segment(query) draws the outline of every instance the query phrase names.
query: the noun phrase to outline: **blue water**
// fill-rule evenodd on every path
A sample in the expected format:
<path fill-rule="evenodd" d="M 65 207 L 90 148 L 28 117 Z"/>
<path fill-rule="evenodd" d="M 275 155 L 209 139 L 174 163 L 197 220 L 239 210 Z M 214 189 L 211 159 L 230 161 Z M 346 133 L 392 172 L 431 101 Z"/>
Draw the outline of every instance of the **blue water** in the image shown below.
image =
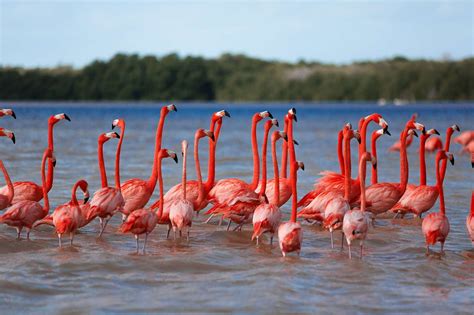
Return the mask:
<path fill-rule="evenodd" d="M 456 165 L 448 168 L 445 184 L 447 211 L 451 225 L 445 256 L 426 256 L 420 222 L 411 220 L 380 220 L 368 237 L 366 258 L 349 261 L 346 253 L 329 247 L 329 233 L 304 223 L 304 239 L 301 257 L 282 258 L 278 248 L 266 244 L 256 247 L 250 240 L 250 226 L 239 232 L 226 232 L 224 227 L 202 223 L 204 216 L 196 217 L 189 244 L 165 239 L 165 228 L 161 225 L 151 234 L 147 256 L 134 255 L 135 241 L 131 236 L 118 234 L 119 218 L 114 217 L 102 241 L 96 238 L 98 223 L 93 222 L 76 237 L 74 247 L 57 248 L 57 239 L 50 228 L 32 232 L 32 241 L 16 241 L 14 229 L 0 226 L 0 298 L 3 313 L 29 312 L 96 312 L 100 313 L 173 312 L 312 313 L 399 312 L 471 313 L 474 305 L 474 252 L 465 230 L 464 220 L 468 212 L 474 174 L 468 157 L 457 154 L 460 148 L 454 144 L 450 150 L 456 154 Z M 254 112 L 268 110 L 283 123 L 283 114 L 292 106 L 297 108 L 298 122 L 295 127 L 295 137 L 301 145 L 297 147 L 297 159 L 305 162 L 306 172 L 299 172 L 298 193 L 300 197 L 310 190 L 320 170 L 337 170 L 336 133 L 346 121 L 356 126 L 360 117 L 375 112 L 382 114 L 389 124 L 392 137 L 382 137 L 379 142 L 379 181 L 397 181 L 399 177 L 399 155 L 387 152 L 387 148 L 396 140 L 405 122 L 415 112 L 419 114 L 418 121 L 444 134 L 447 127 L 456 122 L 463 130 L 474 129 L 474 105 L 470 103 L 424 103 L 405 106 L 380 106 L 370 103 L 298 103 L 288 104 L 176 103 L 179 112 L 168 114 L 162 146 L 179 152 L 181 139 L 192 140 L 196 128 L 208 128 L 210 115 L 216 110 L 227 109 L 233 117 L 224 121 L 217 151 L 217 178 L 237 177 L 250 180 L 252 173 L 250 141 L 250 120 Z M 79 178 L 88 179 L 91 192 L 100 187 L 96 155 L 97 135 L 110 130 L 111 121 L 119 117 L 125 118 L 127 126 L 122 155 L 122 181 L 133 177 L 146 178 L 151 172 L 155 131 L 161 103 L 2 103 L 1 107 L 15 109 L 18 120 L 5 117 L 0 120 L 0 126 L 16 131 L 17 145 L 0 138 L 1 156 L 13 180 L 40 180 L 39 168 L 42 151 L 47 145 L 47 117 L 65 111 L 73 121 L 61 121 L 55 128 L 55 150 L 57 161 L 54 186 L 50 194 L 52 207 L 69 200 L 71 186 Z M 165 191 L 180 181 L 180 165 L 164 163 Z M 410 182 L 418 182 L 417 140 L 409 149 Z M 107 142 L 105 152 L 110 181 L 113 175 L 112 165 L 115 146 Z M 428 183 L 434 184 L 434 156 L 427 153 Z M 200 156 L 203 172 L 207 173 L 207 144 L 203 142 Z M 190 178 L 194 177 L 194 164 L 190 161 Z M 282 208 L 287 219 L 290 204 Z M 151 201 L 157 199 L 157 190 Z"/>

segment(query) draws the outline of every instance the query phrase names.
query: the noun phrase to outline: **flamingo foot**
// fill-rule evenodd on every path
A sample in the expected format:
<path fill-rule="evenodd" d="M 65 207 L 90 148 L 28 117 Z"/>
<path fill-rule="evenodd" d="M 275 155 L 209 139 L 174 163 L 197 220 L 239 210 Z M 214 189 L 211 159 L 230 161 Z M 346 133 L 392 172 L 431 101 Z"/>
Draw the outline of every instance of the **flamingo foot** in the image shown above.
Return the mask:
<path fill-rule="evenodd" d="M 103 226 L 99 234 L 99 238 L 101 238 L 109 221 L 109 219 L 105 219 L 104 222 Z"/>
<path fill-rule="evenodd" d="M 146 251 L 146 247 L 148 235 L 150 233 L 145 233 L 145 237 L 143 249 L 143 253 L 144 255 Z"/>
<path fill-rule="evenodd" d="M 21 238 L 21 231 L 22 229 L 17 227 L 16 229 L 17 231 L 17 240 L 20 240 Z"/>

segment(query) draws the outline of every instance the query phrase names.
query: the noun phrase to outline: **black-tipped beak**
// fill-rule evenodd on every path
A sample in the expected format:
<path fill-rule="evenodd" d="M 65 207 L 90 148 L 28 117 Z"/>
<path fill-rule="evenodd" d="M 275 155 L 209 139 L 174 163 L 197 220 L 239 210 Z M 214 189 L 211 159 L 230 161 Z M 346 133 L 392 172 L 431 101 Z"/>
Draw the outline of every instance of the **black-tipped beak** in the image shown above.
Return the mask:
<path fill-rule="evenodd" d="M 373 166 L 373 167 L 376 171 L 377 167 L 377 163 L 374 163 Z"/>
<path fill-rule="evenodd" d="M 69 121 L 71 121 L 70 117 L 66 114 L 64 114 L 65 119 Z"/>
<path fill-rule="evenodd" d="M 435 129 L 434 128 L 434 132 L 436 135 L 440 135 L 440 133 Z"/>
<path fill-rule="evenodd" d="M 276 121 L 275 126 L 278 127 L 279 127 L 279 125 L 278 121 Z"/>
<path fill-rule="evenodd" d="M 13 110 L 11 116 L 15 119 L 16 119 L 16 115 L 14 111 Z"/>
<path fill-rule="evenodd" d="M 12 138 L 11 139 L 14 144 L 16 143 L 16 139 L 14 134 L 12 134 Z"/>
<path fill-rule="evenodd" d="M 56 167 L 56 160 L 53 160 L 52 163 L 53 167 Z"/>
<path fill-rule="evenodd" d="M 356 137 L 356 139 L 359 145 L 360 143 L 361 145 L 361 138 L 360 137 Z"/>
<path fill-rule="evenodd" d="M 214 134 L 212 134 L 208 137 L 214 142 L 215 142 L 215 139 Z"/>
<path fill-rule="evenodd" d="M 120 135 L 119 134 L 115 132 L 115 134 L 118 140 L 119 138 L 120 140 Z"/>
<path fill-rule="evenodd" d="M 426 129 L 424 126 L 422 129 L 422 134 L 426 134 Z"/>
<path fill-rule="evenodd" d="M 296 108 L 292 107 L 291 110 L 292 111 L 295 116 L 296 114 Z"/>
<path fill-rule="evenodd" d="M 384 129 L 384 133 L 388 135 L 389 136 L 391 136 L 391 133 L 387 130 L 389 129 Z"/>
<path fill-rule="evenodd" d="M 474 161 L 471 162 L 471 167 L 474 168 Z"/>
<path fill-rule="evenodd" d="M 296 115 L 292 115 L 294 121 L 297 122 L 297 116 Z"/>
<path fill-rule="evenodd" d="M 304 163 L 301 167 L 302 171 L 305 171 L 305 168 Z"/>
<path fill-rule="evenodd" d="M 230 113 L 225 110 L 224 111 L 224 115 L 230 118 L 232 116 L 229 114 Z"/>
<path fill-rule="evenodd" d="M 295 145 L 299 145 L 299 142 L 297 140 L 293 140 L 293 142 Z"/>
<path fill-rule="evenodd" d="M 268 111 L 268 117 L 271 119 L 273 119 L 273 115 Z"/>
<path fill-rule="evenodd" d="M 418 138 L 418 133 L 417 135 L 416 131 L 413 130 L 413 135 Z M 424 132 L 423 131 L 423 133 L 424 133 Z"/>
<path fill-rule="evenodd" d="M 113 123 L 111 129 L 113 130 L 115 127 L 115 125 Z"/>
<path fill-rule="evenodd" d="M 177 107 L 175 106 L 173 106 L 173 109 L 176 113 L 177 111 Z"/>
<path fill-rule="evenodd" d="M 454 156 L 451 160 L 450 158 L 449 160 L 452 166 L 453 164 L 454 166 L 455 161 L 454 160 Z"/>
<path fill-rule="evenodd" d="M 173 158 L 173 160 L 176 162 L 174 163 L 178 163 L 178 159 L 176 154 Z"/>
<path fill-rule="evenodd" d="M 285 134 L 285 135 L 281 137 L 287 142 L 288 140 L 288 136 Z"/>
<path fill-rule="evenodd" d="M 83 201 L 85 205 L 88 201 L 90 199 L 88 198 L 90 197 L 84 197 Z"/>

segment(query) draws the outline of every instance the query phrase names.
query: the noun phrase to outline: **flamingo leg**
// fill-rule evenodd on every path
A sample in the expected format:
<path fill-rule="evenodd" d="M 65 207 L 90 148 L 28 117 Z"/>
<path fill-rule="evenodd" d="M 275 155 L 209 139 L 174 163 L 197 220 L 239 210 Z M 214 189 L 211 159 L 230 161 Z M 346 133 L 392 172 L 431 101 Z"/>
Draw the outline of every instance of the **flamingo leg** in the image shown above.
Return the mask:
<path fill-rule="evenodd" d="M 444 254 L 444 242 L 441 242 L 441 254 Z"/>
<path fill-rule="evenodd" d="M 189 240 L 190 232 L 188 228 L 187 233 L 187 242 L 189 242 Z"/>
<path fill-rule="evenodd" d="M 171 229 L 171 225 L 168 225 L 167 236 L 166 238 L 169 239 L 169 237 Z"/>
<path fill-rule="evenodd" d="M 333 232 L 331 229 L 330 233 L 331 243 L 331 248 L 334 249 L 334 241 L 333 236 Z"/>
<path fill-rule="evenodd" d="M 272 247 L 273 243 L 273 236 L 274 238 L 273 233 L 270 237 L 270 244 Z"/>
<path fill-rule="evenodd" d="M 219 224 L 217 225 L 221 226 L 223 222 L 223 216 L 221 216 L 219 220 Z"/>
<path fill-rule="evenodd" d="M 135 235 L 136 243 L 136 252 L 138 255 L 139 251 L 139 235 L 137 234 Z"/>
<path fill-rule="evenodd" d="M 21 238 L 21 232 L 22 228 L 18 227 L 16 228 L 17 232 L 17 240 L 20 240 Z"/>
<path fill-rule="evenodd" d="M 61 239 L 62 235 L 58 233 L 58 237 L 59 245 L 60 249 L 62 246 L 62 240 Z"/>
<path fill-rule="evenodd" d="M 210 221 L 214 216 L 216 214 L 211 214 L 210 217 L 203 223 L 207 223 L 206 224 L 210 222 Z"/>
<path fill-rule="evenodd" d="M 174 234 L 174 239 L 176 242 L 176 229 L 173 230 Z"/>
<path fill-rule="evenodd" d="M 143 254 L 145 254 L 146 247 L 148 235 L 150 233 L 145 233 L 145 237 L 143 249 Z"/>
<path fill-rule="evenodd" d="M 74 235 L 71 231 L 70 233 L 70 244 L 72 247 L 73 243 Z"/>
<path fill-rule="evenodd" d="M 105 219 L 104 222 L 103 226 L 100 232 L 99 237 L 100 238 L 105 230 L 106 227 L 109 221 L 109 219 Z"/>
<path fill-rule="evenodd" d="M 30 231 L 32 231 L 28 228 L 26 229 L 27 231 L 27 240 L 30 240 Z"/>
<path fill-rule="evenodd" d="M 398 217 L 399 213 L 400 212 L 396 212 L 394 216 L 393 215 L 393 219 L 396 219 Z"/>
<path fill-rule="evenodd" d="M 232 221 L 230 219 L 229 222 L 227 226 L 227 231 L 229 231 L 231 224 Z"/>
<path fill-rule="evenodd" d="M 283 257 L 286 257 L 286 254 L 283 250 L 282 253 Z"/>
<path fill-rule="evenodd" d="M 352 259 L 351 250 L 351 245 L 348 241 L 349 255 L 349 259 Z"/>
<path fill-rule="evenodd" d="M 182 230 L 180 228 L 179 233 L 180 239 L 182 236 Z"/>
<path fill-rule="evenodd" d="M 361 242 L 360 245 L 360 259 L 362 259 L 363 255 L 363 242 Z"/>
<path fill-rule="evenodd" d="M 343 251 L 343 246 L 344 248 L 343 244 L 344 246 L 344 234 L 342 231 L 341 235 L 342 233 L 341 240 L 341 249 L 339 250 Z"/>
<path fill-rule="evenodd" d="M 258 247 L 259 243 L 259 236 L 257 236 L 256 239 L 256 244 Z"/>
<path fill-rule="evenodd" d="M 427 245 L 426 248 L 426 255 L 429 255 L 430 249 L 429 250 L 429 245 Z"/>

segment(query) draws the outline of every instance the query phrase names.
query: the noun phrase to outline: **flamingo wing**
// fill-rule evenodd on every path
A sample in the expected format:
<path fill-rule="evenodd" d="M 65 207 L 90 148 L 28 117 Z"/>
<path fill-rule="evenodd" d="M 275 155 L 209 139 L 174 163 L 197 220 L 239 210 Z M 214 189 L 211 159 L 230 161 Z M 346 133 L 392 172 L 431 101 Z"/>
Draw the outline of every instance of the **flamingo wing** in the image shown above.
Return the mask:
<path fill-rule="evenodd" d="M 134 211 L 145 207 L 151 197 L 152 193 L 149 189 L 146 181 L 139 179 L 130 179 L 121 185 L 121 192 L 125 202 L 123 209 L 124 214 L 129 214 Z"/>
<path fill-rule="evenodd" d="M 14 185 L 14 197 L 11 204 L 14 204 L 22 200 L 39 201 L 43 198 L 43 194 L 42 187 L 33 182 L 27 181 L 21 182 L 16 182 L 12 185 Z M 4 186 L 0 188 L 0 195 L 8 195 L 8 186 Z"/>

